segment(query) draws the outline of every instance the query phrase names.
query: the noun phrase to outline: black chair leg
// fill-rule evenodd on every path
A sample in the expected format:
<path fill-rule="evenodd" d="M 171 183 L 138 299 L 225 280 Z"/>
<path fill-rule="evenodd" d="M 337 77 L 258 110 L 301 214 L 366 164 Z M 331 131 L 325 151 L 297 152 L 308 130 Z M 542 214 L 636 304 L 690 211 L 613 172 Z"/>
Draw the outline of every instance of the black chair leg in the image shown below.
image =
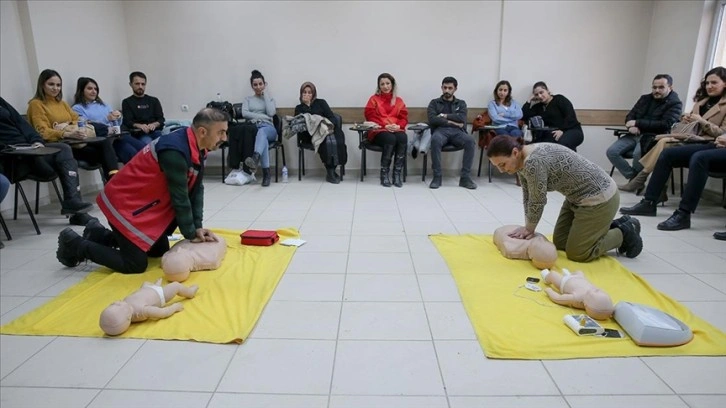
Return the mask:
<path fill-rule="evenodd" d="M 613 176 L 615 168 L 615 166 L 612 166 L 609 174 L 611 178 Z"/>
<path fill-rule="evenodd" d="M 38 181 L 36 181 L 35 192 L 35 213 L 36 215 L 39 214 L 39 188 L 40 182 Z"/>
<path fill-rule="evenodd" d="M 299 147 L 298 150 L 298 180 L 301 181 L 302 174 L 304 167 L 303 161 L 304 155 L 303 149 Z"/>
<path fill-rule="evenodd" d="M 278 183 L 279 163 L 279 161 L 278 148 L 275 148 L 275 182 Z"/>
<path fill-rule="evenodd" d="M 360 181 L 362 182 L 364 181 L 366 162 L 366 150 L 364 147 L 361 152 L 361 162 Z"/>
<path fill-rule="evenodd" d="M 340 172 L 340 180 L 343 181 L 345 174 L 345 166 L 343 165 L 341 165 Z"/>
<path fill-rule="evenodd" d="M 222 157 L 222 182 L 224 183 L 225 178 L 226 174 L 226 158 L 225 160 L 226 152 L 226 147 L 222 146 L 224 147 L 221 147 Z"/>
<path fill-rule="evenodd" d="M 19 187 L 19 183 L 21 182 L 16 182 L 15 185 L 14 205 L 13 220 L 17 220 L 18 205 Z"/>
<path fill-rule="evenodd" d="M 481 177 L 481 170 L 483 159 L 484 149 L 480 147 L 480 153 L 479 162 L 478 166 L 477 177 Z"/>
<path fill-rule="evenodd" d="M 55 179 L 51 181 L 53 187 L 55 191 L 59 201 L 59 203 L 63 203 L 63 199 L 59 189 L 55 180 Z"/>
<path fill-rule="evenodd" d="M 424 153 L 422 159 L 423 164 L 422 171 L 422 182 L 425 182 L 427 169 L 427 154 Z"/>
<path fill-rule="evenodd" d="M 492 166 L 491 161 L 488 160 L 488 180 L 490 184 L 492 180 Z"/>
<path fill-rule="evenodd" d="M 1 213 L 0 214 L 0 225 L 2 228 L 3 229 L 8 241 L 12 240 L 12 237 Z"/>
<path fill-rule="evenodd" d="M 17 190 L 19 192 L 22 198 L 25 205 L 27 211 L 36 231 L 37 235 L 40 235 L 41 233 L 33 213 L 26 196 L 24 190 L 20 184 L 16 182 Z"/>

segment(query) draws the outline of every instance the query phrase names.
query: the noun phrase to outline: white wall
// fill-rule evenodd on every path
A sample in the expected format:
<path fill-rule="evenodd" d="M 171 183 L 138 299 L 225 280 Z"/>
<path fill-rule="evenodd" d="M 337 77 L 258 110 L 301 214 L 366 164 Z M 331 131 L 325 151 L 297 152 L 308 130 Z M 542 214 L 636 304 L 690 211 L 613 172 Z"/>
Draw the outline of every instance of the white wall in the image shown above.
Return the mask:
<path fill-rule="evenodd" d="M 36 80 L 31 78 L 26 51 L 26 44 L 20 22 L 21 22 L 17 2 L 11 1 L 0 1 L 0 25 L 1 29 L 0 38 L 0 95 L 20 111 L 24 112 L 28 101 L 32 95 L 33 84 Z"/>

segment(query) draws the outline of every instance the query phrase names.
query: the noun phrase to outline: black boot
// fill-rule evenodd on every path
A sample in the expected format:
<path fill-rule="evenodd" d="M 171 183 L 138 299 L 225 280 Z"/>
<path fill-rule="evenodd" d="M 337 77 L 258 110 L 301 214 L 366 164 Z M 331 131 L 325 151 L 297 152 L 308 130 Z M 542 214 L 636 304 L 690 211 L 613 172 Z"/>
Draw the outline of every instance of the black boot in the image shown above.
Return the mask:
<path fill-rule="evenodd" d="M 714 238 L 718 240 L 726 241 L 726 232 L 715 232 L 713 235 Z"/>
<path fill-rule="evenodd" d="M 399 188 L 403 186 L 402 176 L 403 166 L 404 168 L 405 152 L 399 155 L 397 154 L 395 158 L 393 172 L 393 185 Z"/>
<path fill-rule="evenodd" d="M 260 160 L 260 154 L 256 152 L 254 152 L 252 156 L 248 157 L 244 160 L 244 165 L 245 165 L 250 169 L 251 173 L 254 173 L 259 166 Z"/>
<path fill-rule="evenodd" d="M 439 176 L 434 175 L 432 180 L 429 186 L 429 188 L 433 189 L 437 189 L 441 186 L 442 182 L 442 176 L 439 175 Z"/>
<path fill-rule="evenodd" d="M 91 203 L 83 202 L 81 198 L 78 176 L 78 169 L 76 160 L 66 160 L 60 166 L 62 170 L 58 172 L 63 191 L 63 198 L 61 214 L 66 215 L 70 214 L 85 213 L 91 210 L 93 206 Z"/>
<path fill-rule="evenodd" d="M 642 199 L 639 203 L 631 207 L 621 207 L 619 211 L 623 214 L 631 215 L 654 216 L 657 214 L 656 203 L 652 201 L 646 199 Z"/>
<path fill-rule="evenodd" d="M 683 210 L 679 208 L 665 221 L 658 224 L 657 227 L 658 230 L 669 231 L 675 231 L 690 228 L 690 212 Z"/>
<path fill-rule="evenodd" d="M 477 188 L 477 186 L 470 177 L 466 176 L 467 177 L 460 177 L 459 186 L 468 189 L 472 189 L 472 190 Z"/>
<path fill-rule="evenodd" d="M 381 172 L 380 177 L 381 185 L 385 187 L 389 187 L 392 185 L 390 179 L 390 168 L 392 159 L 394 153 L 395 145 L 391 145 L 385 144 L 383 148 L 381 159 Z"/>
<path fill-rule="evenodd" d="M 326 168 L 326 181 L 333 184 L 339 184 L 340 180 L 339 176 L 335 173 L 335 168 L 333 167 L 330 167 Z"/>
<path fill-rule="evenodd" d="M 270 169 L 268 168 L 264 168 L 262 169 L 263 173 L 263 175 L 262 184 L 261 182 L 262 187 L 267 187 L 270 185 L 271 181 Z"/>
<path fill-rule="evenodd" d="M 390 168 L 381 168 L 380 173 L 380 184 L 385 187 L 391 187 L 390 172 Z"/>
<path fill-rule="evenodd" d="M 98 221 L 98 219 L 85 213 L 77 213 L 79 214 L 74 214 L 69 217 L 69 224 L 73 225 L 82 226 L 86 226 L 90 221 L 94 220 Z"/>
<path fill-rule="evenodd" d="M 68 267 L 75 267 L 83 261 L 85 260 L 80 254 L 82 245 L 84 241 L 83 238 L 69 227 L 67 227 L 59 233 L 58 241 L 57 258 L 59 262 Z"/>
<path fill-rule="evenodd" d="M 638 220 L 634 218 L 631 218 L 619 224 L 618 227 L 621 231 L 623 236 L 623 241 L 621 245 L 618 249 L 619 254 L 624 254 L 627 258 L 635 258 L 642 252 L 643 246 L 643 242 L 640 236 L 640 224 Z"/>
<path fill-rule="evenodd" d="M 107 247 L 113 248 L 117 248 L 118 245 L 112 231 L 104 227 L 97 218 L 94 218 L 87 223 L 83 233 L 83 239 L 100 244 Z"/>

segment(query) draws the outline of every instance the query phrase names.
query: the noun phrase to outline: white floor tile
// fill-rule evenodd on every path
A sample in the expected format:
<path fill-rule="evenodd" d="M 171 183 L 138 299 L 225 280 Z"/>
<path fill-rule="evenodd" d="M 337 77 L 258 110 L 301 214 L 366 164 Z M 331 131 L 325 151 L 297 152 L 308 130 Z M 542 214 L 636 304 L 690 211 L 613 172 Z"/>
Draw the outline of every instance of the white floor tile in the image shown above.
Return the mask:
<path fill-rule="evenodd" d="M 655 274 L 650 274 L 644 276 L 653 287 L 662 292 L 679 301 L 726 301 L 726 294 L 716 289 L 694 277 L 689 275 L 677 275 L 669 274 L 665 275 Z"/>
<path fill-rule="evenodd" d="M 451 275 L 440 274 L 436 275 L 419 275 L 418 279 L 424 301 L 430 302 L 433 301 L 461 301 L 461 300 L 456 283 Z"/>
<path fill-rule="evenodd" d="M 340 340 L 338 346 L 335 363 L 332 391 L 332 395 L 376 395 L 380 396 L 391 395 L 425 396 L 444 395 L 444 389 L 437 367 L 436 356 L 431 342 L 425 341 L 418 342 L 406 341 L 346 341 Z"/>
<path fill-rule="evenodd" d="M 87 388 L 103 388 L 144 342 L 144 340 L 59 337 L 42 349 L 0 382 L 2 386 L 70 387 Z"/>
<path fill-rule="evenodd" d="M 352 274 L 412 274 L 414 271 L 410 253 L 351 253 L 348 259 L 347 273 Z"/>
<path fill-rule="evenodd" d="M 559 392 L 540 361 L 495 360 L 486 358 L 478 342 L 474 341 L 436 341 L 435 346 L 448 395 L 455 396 L 550 395 L 559 395 Z"/>
<path fill-rule="evenodd" d="M 340 252 L 305 252 L 298 250 L 295 254 L 287 268 L 286 274 L 306 273 L 311 274 L 342 274 L 346 273 L 346 269 L 348 262 L 348 254 Z"/>
<path fill-rule="evenodd" d="M 146 406 L 160 408 L 205 408 L 212 397 L 212 393 L 206 393 L 182 391 L 171 392 L 169 391 L 151 391 L 147 390 L 143 391 L 123 390 L 102 390 L 96 397 L 91 404 L 86 407 L 91 408 L 115 408 L 138 407 Z"/>
<path fill-rule="evenodd" d="M 106 387 L 112 389 L 139 390 L 147 390 L 150 383 L 156 384 L 154 389 L 169 391 L 187 391 L 210 392 L 214 391 L 238 345 L 225 345 L 202 343 L 198 344 L 181 341 L 170 341 L 148 340 L 141 347 L 116 375 Z"/>
<path fill-rule="evenodd" d="M 217 389 L 217 392 L 295 394 L 312 394 L 325 395 L 329 393 L 335 346 L 335 341 L 307 340 L 251 339 L 238 349 Z"/>
<path fill-rule="evenodd" d="M 207 408 L 238 408 L 242 407 L 259 408 L 327 408 L 328 400 L 327 394 L 323 396 L 279 394 L 278 395 L 268 394 L 252 394 L 224 393 L 216 392 L 212 398 Z"/>
<path fill-rule="evenodd" d="M 449 408 L 445 397 L 420 397 L 398 396 L 342 396 L 332 395 L 329 408 L 368 408 L 372 407 L 381 408 Z"/>
<path fill-rule="evenodd" d="M 408 253 L 408 245 L 405 236 L 366 235 L 353 235 L 351 238 L 350 253 L 364 252 L 366 253 L 397 252 Z"/>
<path fill-rule="evenodd" d="M 38 388 L 34 387 L 30 388 L 20 387 L 1 387 L 0 392 L 2 395 L 0 398 L 3 407 L 26 408 L 46 407 L 51 405 L 55 407 L 86 407 L 100 391 L 95 389 L 61 388 Z"/>
<path fill-rule="evenodd" d="M 645 357 L 641 359 L 650 368 L 677 393 L 682 394 L 725 394 L 724 379 L 726 379 L 726 357 Z"/>
<path fill-rule="evenodd" d="M 56 338 L 52 336 L 26 336 L 2 335 L 0 338 L 0 378 L 3 378 L 13 371 L 31 357 Z"/>
<path fill-rule="evenodd" d="M 341 302 L 313 302 L 291 301 L 270 301 L 250 337 L 255 338 L 298 339 L 314 339 L 333 340 L 337 339 L 338 326 L 341 310 Z"/>
<path fill-rule="evenodd" d="M 340 320 L 340 339 L 352 340 L 431 340 L 431 335 L 422 302 L 345 302 L 343 308 Z"/>
<path fill-rule="evenodd" d="M 461 302 L 425 302 L 425 306 L 430 328 L 434 339 L 439 340 L 475 340 L 476 336 L 471 322 Z"/>
<path fill-rule="evenodd" d="M 726 394 L 722 394 L 718 395 L 684 395 L 680 397 L 688 404 L 690 408 L 721 408 L 726 406 Z"/>
<path fill-rule="evenodd" d="M 721 330 L 726 333 L 726 302 L 682 302 L 682 304 L 690 309 L 695 314 Z"/>
<path fill-rule="evenodd" d="M 658 253 L 657 255 L 666 261 L 682 270 L 692 273 L 726 273 L 726 268 L 724 268 L 723 259 L 715 255 L 708 253 L 703 252 L 699 253 Z"/>
<path fill-rule="evenodd" d="M 343 297 L 343 287 L 345 276 L 341 274 L 285 274 L 279 283 L 271 299 L 275 301 L 340 301 Z"/>
<path fill-rule="evenodd" d="M 3 315 L 32 298 L 33 297 L 27 296 L 0 296 L 0 315 Z"/>
<path fill-rule="evenodd" d="M 562 396 L 522 396 L 500 397 L 473 397 L 453 396 L 449 398 L 451 408 L 475 408 L 486 407 L 509 408 L 570 408 Z"/>
<path fill-rule="evenodd" d="M 298 248 L 297 252 L 342 252 L 347 253 L 349 249 L 349 244 L 350 238 L 347 236 L 323 235 L 312 234 L 308 234 L 300 237 L 307 242 L 302 246 Z"/>
<path fill-rule="evenodd" d="M 411 257 L 413 261 L 415 271 L 417 275 L 428 274 L 441 274 L 450 275 L 450 270 L 442 256 L 435 250 L 427 252 L 419 252 L 411 253 Z"/>
<path fill-rule="evenodd" d="M 571 408 L 601 408 L 624 407 L 647 407 L 670 408 L 689 408 L 679 397 L 674 395 L 670 396 L 662 395 L 657 396 L 641 395 L 604 395 L 602 396 L 570 396 L 566 397 L 568 403 Z"/>
<path fill-rule="evenodd" d="M 622 395 L 635 394 L 654 394 L 667 395 L 672 393 L 668 386 L 655 375 L 639 358 L 603 358 L 601 359 L 554 360 L 542 361 L 563 394 L 568 395 L 590 395 L 594 394 L 607 395 L 615 393 Z"/>
<path fill-rule="evenodd" d="M 346 276 L 344 300 L 347 301 L 422 301 L 415 275 L 392 274 L 388 275 L 353 274 Z"/>

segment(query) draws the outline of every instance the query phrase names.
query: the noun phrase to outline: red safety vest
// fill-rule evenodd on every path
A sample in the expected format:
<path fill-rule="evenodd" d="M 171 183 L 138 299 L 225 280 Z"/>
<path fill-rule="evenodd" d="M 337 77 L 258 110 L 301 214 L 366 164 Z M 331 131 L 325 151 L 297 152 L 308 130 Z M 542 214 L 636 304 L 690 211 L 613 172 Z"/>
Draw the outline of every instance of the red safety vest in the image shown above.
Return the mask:
<path fill-rule="evenodd" d="M 196 138 L 191 128 L 186 128 L 171 133 L 153 141 L 136 154 L 106 185 L 95 201 L 111 225 L 142 250 L 147 251 L 164 233 L 174 220 L 175 214 L 165 175 L 158 164 L 158 153 L 164 150 L 176 150 L 182 153 L 190 164 L 187 173 L 187 185 L 190 192 L 194 186 L 202 166 Z"/>

